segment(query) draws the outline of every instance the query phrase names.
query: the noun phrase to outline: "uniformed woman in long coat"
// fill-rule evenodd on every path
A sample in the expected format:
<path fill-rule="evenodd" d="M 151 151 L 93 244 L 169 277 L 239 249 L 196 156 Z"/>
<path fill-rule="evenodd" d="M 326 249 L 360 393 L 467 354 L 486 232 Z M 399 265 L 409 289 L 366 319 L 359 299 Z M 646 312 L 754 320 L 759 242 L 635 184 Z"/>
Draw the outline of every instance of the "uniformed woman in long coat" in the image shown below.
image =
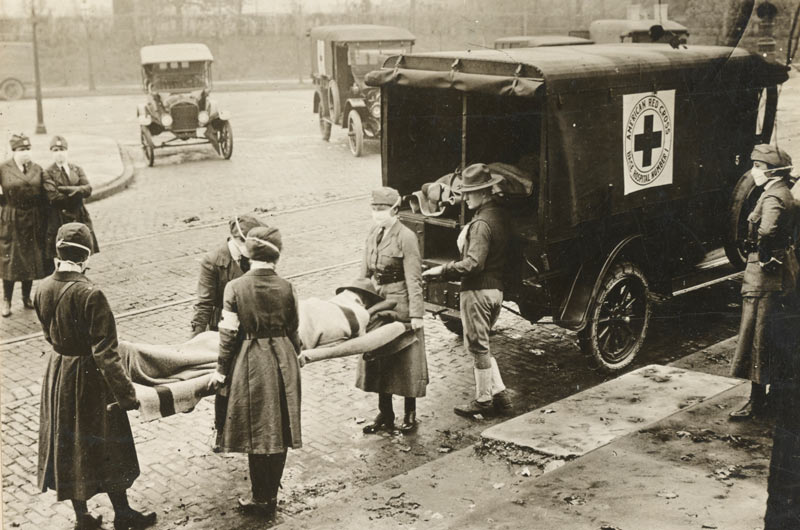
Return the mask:
<path fill-rule="evenodd" d="M 33 280 L 43 278 L 52 271 L 52 266 L 46 262 L 45 249 L 47 203 L 43 185 L 43 171 L 40 166 L 31 161 L 30 153 L 31 145 L 29 138 L 22 133 L 11 136 L 10 143 L 13 154 L 12 158 L 0 165 L 0 275 L 3 281 L 3 304 L 0 313 L 4 317 L 11 316 L 11 301 L 15 282 L 21 282 L 23 306 L 27 309 L 34 309 L 30 297 Z"/>
<path fill-rule="evenodd" d="M 219 324 L 220 347 L 217 371 L 212 377 L 212 386 L 218 387 L 230 379 L 226 388 L 229 398 L 224 424 L 217 437 L 217 447 L 220 452 L 248 453 L 252 492 L 252 499 L 239 501 L 240 507 L 245 511 L 273 517 L 277 506 L 277 495 L 289 447 L 296 449 L 302 447 L 300 416 L 301 396 L 300 369 L 297 357 L 300 351 L 297 298 L 292 285 L 277 275 L 274 269 L 282 248 L 280 232 L 275 227 L 258 227 L 247 232 L 246 243 L 251 259 L 250 270 L 241 277 L 228 283 L 225 289 L 222 319 Z"/>
<path fill-rule="evenodd" d="M 87 260 L 91 253 L 92 237 L 88 227 L 79 223 L 67 223 L 57 232 L 57 252 L 59 260 L 56 272 L 39 285 L 35 299 L 35 307 L 46 339 L 53 347 L 43 380 L 40 406 L 38 484 L 42 491 L 55 489 L 58 500 L 71 500 L 76 514 L 76 529 L 99 529 L 101 521 L 88 513 L 86 500 L 99 493 L 107 493 L 115 510 L 115 530 L 147 527 L 155 523 L 156 515 L 133 510 L 129 505 L 126 492 L 140 473 L 131 427 L 125 411 L 139 407 L 135 391 L 117 352 L 117 337 L 114 317 L 103 292 L 83 274 Z"/>
<path fill-rule="evenodd" d="M 785 298 L 794 292 L 798 270 L 793 248 L 797 218 L 797 209 L 788 185 L 791 159 L 783 150 L 770 145 L 762 144 L 755 147 L 751 156 L 753 163 L 751 174 L 757 186 L 763 186 L 764 190 L 748 219 L 749 230 L 746 248 L 748 255 L 742 288 L 742 317 L 735 354 L 732 361 L 731 376 L 748 379 L 752 382 L 750 398 L 744 406 L 730 414 L 732 418 L 744 419 L 767 413 L 766 385 L 770 384 L 781 371 L 782 355 L 786 354 L 785 342 L 787 334 L 781 329 L 786 320 L 783 315 Z"/>
<path fill-rule="evenodd" d="M 55 242 L 57 230 L 61 225 L 71 222 L 80 222 L 88 227 L 92 235 L 92 250 L 94 255 L 99 251 L 99 247 L 90 216 L 83 201 L 91 196 L 92 188 L 82 168 L 70 162 L 68 156 L 68 144 L 65 138 L 57 135 L 51 139 L 50 148 L 54 161 L 45 171 L 43 185 L 50 208 L 48 213 L 45 255 L 47 261 L 51 261 L 55 256 Z"/>
<path fill-rule="evenodd" d="M 415 234 L 397 219 L 401 196 L 395 189 L 384 187 L 372 192 L 371 206 L 374 225 L 367 237 L 361 269 L 361 275 L 372 280 L 379 294 L 388 300 L 397 301 L 395 309 L 401 322 L 409 322 L 417 335 L 417 342 L 397 354 L 369 361 L 359 360 L 356 386 L 365 391 L 378 393 L 378 404 L 379 412 L 374 421 L 363 428 L 364 433 L 369 434 L 384 430 L 393 430 L 395 417 L 392 404 L 392 395 L 404 396 L 404 419 L 398 430 L 408 433 L 416 428 L 416 398 L 425 396 L 428 377 L 423 328 L 424 303 L 422 289 L 420 249 Z"/>

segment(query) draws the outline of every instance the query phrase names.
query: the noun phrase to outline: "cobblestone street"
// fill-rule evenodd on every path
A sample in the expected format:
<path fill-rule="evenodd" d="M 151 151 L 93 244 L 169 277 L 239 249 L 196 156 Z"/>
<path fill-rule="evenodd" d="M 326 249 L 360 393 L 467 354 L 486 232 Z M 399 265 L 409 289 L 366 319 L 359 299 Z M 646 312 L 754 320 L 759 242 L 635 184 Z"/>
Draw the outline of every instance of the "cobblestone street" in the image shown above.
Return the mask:
<path fill-rule="evenodd" d="M 77 98 L 46 101 L 47 131 L 69 137 L 71 131 L 111 136 L 131 152 L 137 171 L 133 185 L 114 196 L 88 205 L 102 251 L 91 260 L 87 275 L 104 290 L 117 316 L 120 338 L 159 345 L 187 340 L 199 260 L 204 253 L 226 239 L 228 218 L 234 213 L 253 212 L 282 230 L 285 250 L 277 270 L 291 280 L 301 298 L 330 296 L 336 287 L 354 277 L 370 221 L 367 193 L 381 184 L 378 144 L 369 145 L 366 156 L 354 159 L 347 150 L 345 133 L 335 129 L 330 143 L 321 142 L 309 90 L 294 91 L 221 93 L 217 99 L 230 110 L 236 141 L 232 160 L 222 160 L 208 147 L 157 156 L 155 167 L 147 168 L 139 147 L 135 115 L 136 97 Z M 473 387 L 471 361 L 462 351 L 461 340 L 433 318 L 425 317 L 426 346 L 431 379 L 427 396 L 419 401 L 420 428 L 414 435 L 364 436 L 360 429 L 376 412 L 377 399 L 354 388 L 356 359 L 348 358 L 310 364 L 302 369 L 304 449 L 289 452 L 280 506 L 284 520 L 333 501 L 343 493 L 393 477 L 470 444 L 491 422 L 470 422 L 452 414 L 453 405 L 470 398 Z M 249 492 L 246 457 L 211 453 L 213 403 L 205 399 L 193 412 L 146 423 L 131 415 L 142 473 L 130 491 L 133 506 L 153 509 L 160 515 L 156 528 L 258 528 L 258 520 L 245 518 L 234 509 L 236 498 Z M 11 318 L 0 321 L 3 519 L 10 529 L 72 528 L 72 510 L 67 502 L 57 503 L 53 492 L 39 493 L 36 486 L 39 392 L 48 348 L 33 311 L 23 310 L 17 291 Z M 572 334 L 549 324 L 533 325 L 505 310 L 492 340 L 497 357 L 520 414 L 604 381 L 604 377 L 589 370 Z M 727 282 L 657 306 L 648 343 L 633 368 L 654 362 L 665 363 L 735 334 L 739 316 L 737 283 Z M 0 106 L 0 114 L 17 128 L 33 118 L 32 100 Z M 108 521 L 114 519 L 106 496 L 97 496 L 89 505 Z"/>

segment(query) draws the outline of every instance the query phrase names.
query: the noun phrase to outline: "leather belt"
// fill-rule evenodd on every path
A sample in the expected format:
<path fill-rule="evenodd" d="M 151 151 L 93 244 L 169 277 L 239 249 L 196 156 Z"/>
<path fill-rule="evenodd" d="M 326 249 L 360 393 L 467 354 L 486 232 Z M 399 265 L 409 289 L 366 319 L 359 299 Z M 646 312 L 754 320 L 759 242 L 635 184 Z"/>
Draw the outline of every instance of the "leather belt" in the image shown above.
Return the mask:
<path fill-rule="evenodd" d="M 405 280 L 404 272 L 397 270 L 377 271 L 377 269 L 374 273 L 374 277 L 377 284 L 381 285 L 403 281 Z"/>
<path fill-rule="evenodd" d="M 286 329 L 281 327 L 279 328 L 268 328 L 260 330 L 254 333 L 245 333 L 245 340 L 252 340 L 266 338 L 274 338 L 287 336 Z"/>

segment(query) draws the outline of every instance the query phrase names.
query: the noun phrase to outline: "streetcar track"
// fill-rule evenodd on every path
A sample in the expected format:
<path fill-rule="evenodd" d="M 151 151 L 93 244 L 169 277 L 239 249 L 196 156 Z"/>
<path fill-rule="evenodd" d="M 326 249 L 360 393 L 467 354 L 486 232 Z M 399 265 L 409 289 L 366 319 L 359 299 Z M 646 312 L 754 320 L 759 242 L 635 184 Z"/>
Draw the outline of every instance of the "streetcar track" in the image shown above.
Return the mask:
<path fill-rule="evenodd" d="M 115 316 L 115 320 L 120 320 L 149 313 L 176 306 L 191 303 L 195 301 L 197 297 L 189 297 L 181 299 L 163 303 L 152 306 L 122 312 Z M 361 259 L 357 259 L 295 273 L 284 276 L 283 278 L 289 280 L 342 268 L 360 263 Z M 5 346 L 43 337 L 43 332 L 38 332 L 14 337 L 0 341 L 0 346 Z"/>
<path fill-rule="evenodd" d="M 103 243 L 103 247 L 113 246 L 157 237 L 165 235 L 181 233 L 194 230 L 217 227 L 225 225 L 230 221 L 228 219 L 203 224 L 171 229 L 132 237 L 109 241 Z M 361 194 L 343 198 L 320 202 L 310 205 L 301 206 L 272 212 L 265 212 L 258 217 L 271 217 L 302 212 L 310 210 L 368 198 L 369 194 Z"/>

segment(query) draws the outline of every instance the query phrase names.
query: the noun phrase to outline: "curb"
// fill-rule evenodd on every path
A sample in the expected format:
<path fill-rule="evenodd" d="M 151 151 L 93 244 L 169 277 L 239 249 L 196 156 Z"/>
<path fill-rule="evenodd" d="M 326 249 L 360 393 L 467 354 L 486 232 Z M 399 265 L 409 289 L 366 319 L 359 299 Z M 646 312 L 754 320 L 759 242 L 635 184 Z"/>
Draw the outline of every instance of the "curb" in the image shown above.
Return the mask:
<path fill-rule="evenodd" d="M 107 184 L 93 191 L 92 195 L 84 201 L 87 203 L 98 201 L 111 196 L 128 187 L 135 177 L 135 170 L 132 158 L 128 152 L 118 142 L 117 145 L 123 165 L 123 171 L 119 176 Z"/>

